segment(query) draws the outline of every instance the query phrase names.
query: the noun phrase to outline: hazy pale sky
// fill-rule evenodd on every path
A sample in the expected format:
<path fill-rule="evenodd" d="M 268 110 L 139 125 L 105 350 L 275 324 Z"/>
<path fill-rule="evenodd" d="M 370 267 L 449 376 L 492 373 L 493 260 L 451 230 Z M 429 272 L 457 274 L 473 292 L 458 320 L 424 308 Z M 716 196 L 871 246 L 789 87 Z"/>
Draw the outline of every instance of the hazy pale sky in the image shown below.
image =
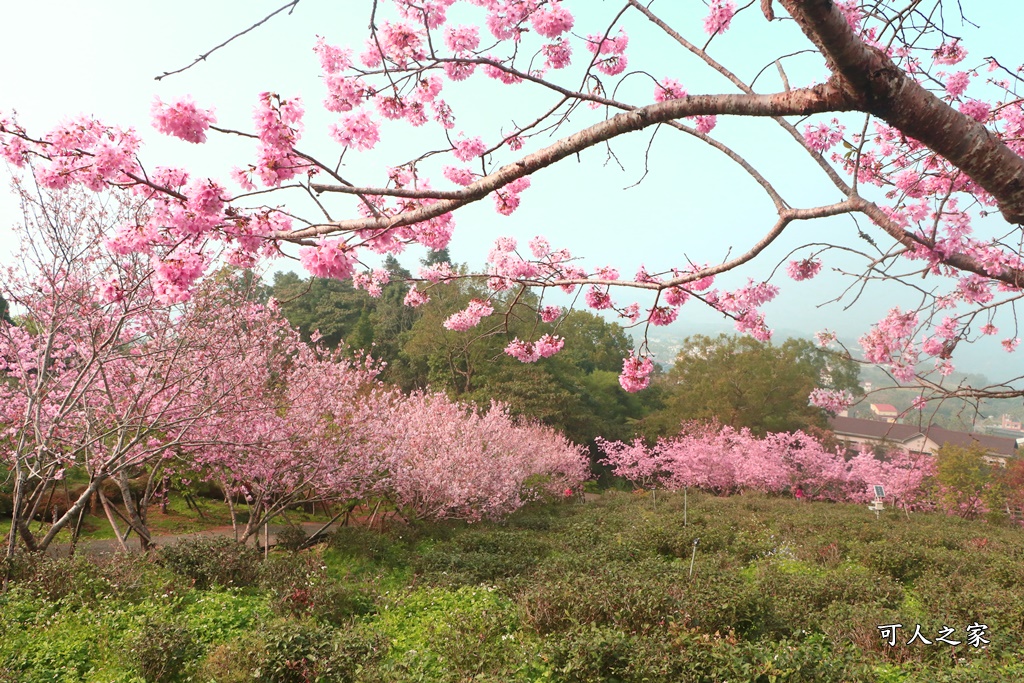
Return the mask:
<path fill-rule="evenodd" d="M 303 98 L 308 112 L 302 147 L 329 159 L 337 147 L 326 134 L 333 117 L 318 105 L 325 95 L 312 47 L 318 34 L 335 44 L 362 47 L 372 3 L 354 0 L 302 0 L 291 16 L 279 16 L 184 73 L 156 82 L 154 76 L 179 67 L 284 4 L 282 0 L 178 0 L 172 4 L 121 0 L 52 0 L 9 4 L 4 8 L 5 38 L 0 44 L 0 112 L 17 111 L 19 122 L 33 132 L 43 132 L 69 116 L 84 113 L 121 126 L 134 126 L 146 140 L 142 156 L 145 165 L 179 165 L 226 181 L 229 168 L 253 157 L 250 144 L 216 136 L 203 147 L 159 135 L 150 125 L 149 110 L 155 95 L 166 101 L 190 93 L 202 107 L 215 106 L 220 126 L 250 130 L 252 109 L 260 92 L 268 90 Z M 452 258 L 479 268 L 496 236 L 514 235 L 522 242 L 544 233 L 556 247 L 566 246 L 591 266 L 612 264 L 628 275 L 643 263 L 651 272 L 693 261 L 715 262 L 744 249 L 773 223 L 773 210 L 764 193 L 722 156 L 666 129 L 659 132 L 645 161 L 650 130 L 612 143 L 617 160 L 596 149 L 538 174 L 512 217 L 496 215 L 489 199 L 458 213 Z M 721 119 L 716 133 L 762 169 L 793 205 L 804 206 L 840 200 L 802 153 L 770 123 Z M 811 332 L 825 327 L 858 334 L 897 302 L 898 290 L 863 298 L 847 312 L 837 305 L 816 309 L 842 290 L 841 278 L 827 274 L 811 283 L 793 283 L 779 273 L 772 279 L 784 292 L 767 310 L 770 326 Z M 501 87 L 480 75 L 449 95 L 459 119 L 455 130 L 494 136 L 503 121 L 520 120 L 552 103 L 551 95 L 528 86 Z M 738 16 L 733 27 L 711 50 L 747 79 L 780 54 L 810 47 L 791 22 L 767 25 L 755 6 Z M 980 33 L 947 16 L 950 33 L 964 34 L 972 66 L 991 53 L 1012 64 L 1024 62 L 1017 33 L 1024 22 L 1024 3 L 963 2 L 969 18 L 983 27 L 984 42 L 969 40 Z M 665 39 L 653 37 L 643 19 L 627 12 L 631 63 L 660 69 L 656 77 L 676 77 L 692 92 L 730 92 L 731 88 Z M 383 167 L 405 161 L 424 149 L 423 135 L 432 134 L 434 149 L 439 132 L 394 125 L 382 129 L 382 143 L 370 153 L 346 156 L 343 174 L 367 185 L 384 183 Z M 797 224 L 747 271 L 729 276 L 724 284 L 740 285 L 748 276 L 761 280 L 798 245 L 856 234 L 850 218 Z M 566 2 L 576 13 L 578 31 L 601 31 L 621 2 Z M 654 8 L 675 16 L 698 36 L 705 6 L 697 0 L 655 3 Z M 16 213 L 9 197 L 0 192 L 0 252 L 9 253 Z M 787 62 L 795 86 L 821 74 L 819 56 L 810 55 Z M 693 302 L 682 309 L 679 320 L 705 324 L 721 318 Z M 779 87 L 774 66 L 757 83 L 762 92 Z M 652 92 L 650 77 L 638 76 L 628 81 L 638 94 Z M 399 258 L 411 267 L 422 254 L 410 251 Z M 566 135 L 580 127 L 572 122 L 558 134 Z"/>

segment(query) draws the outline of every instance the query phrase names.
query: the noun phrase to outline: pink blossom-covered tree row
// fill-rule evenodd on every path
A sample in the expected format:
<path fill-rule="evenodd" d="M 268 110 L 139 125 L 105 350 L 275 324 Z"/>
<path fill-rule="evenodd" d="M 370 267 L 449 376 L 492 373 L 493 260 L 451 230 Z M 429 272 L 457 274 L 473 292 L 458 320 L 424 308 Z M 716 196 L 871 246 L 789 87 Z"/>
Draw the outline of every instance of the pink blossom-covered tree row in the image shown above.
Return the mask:
<path fill-rule="evenodd" d="M 600 441 L 599 446 L 604 454 L 603 462 L 612 467 L 613 473 L 639 486 L 675 489 L 692 486 L 722 494 L 751 490 L 778 494 L 799 487 L 809 498 L 866 503 L 873 498 L 872 485 L 883 484 L 887 496 L 904 504 L 913 504 L 922 497 L 924 480 L 933 473 L 934 465 L 927 456 L 918 457 L 901 451 L 892 451 L 883 461 L 865 449 L 848 461 L 841 449 L 830 450 L 804 432 L 772 433 L 760 439 L 746 429 L 738 430 L 726 425 L 689 423 L 677 437 L 660 440 L 649 448 L 640 439 L 631 443 Z"/>
<path fill-rule="evenodd" d="M 320 63 L 323 90 L 317 94 L 263 93 L 255 100 L 252 121 L 229 124 L 216 118 L 213 105 L 185 97 L 153 103 L 153 126 L 190 144 L 213 144 L 214 133 L 242 134 L 254 143 L 250 156 L 232 160 L 219 179 L 199 176 L 184 169 L 142 164 L 139 132 L 78 115 L 51 131 L 35 131 L 9 114 L 0 117 L 0 154 L 50 188 L 120 189 L 148 205 L 146 214 L 127 218 L 108 234 L 107 248 L 116 255 L 136 254 L 153 264 L 158 295 L 163 303 L 184 302 L 220 255 L 239 266 L 276 254 L 283 243 L 298 245 L 300 262 L 314 275 L 377 282 L 363 256 L 397 252 L 412 244 L 439 250 L 450 241 L 460 209 L 487 198 L 500 216 L 512 216 L 553 168 L 594 147 L 618 145 L 627 135 L 656 128 L 722 155 L 743 182 L 764 192 L 764 219 L 758 238 L 734 244 L 729 256 L 691 253 L 682 234 L 672 253 L 688 255 L 626 276 L 611 266 L 585 265 L 568 250 L 538 236 L 523 249 L 515 239 L 499 239 L 481 276 L 493 291 L 534 287 L 577 291 L 584 304 L 645 326 L 670 324 L 685 306 L 699 301 L 733 320 L 739 330 L 767 340 L 771 333 L 763 308 L 780 290 L 761 271 L 741 286 L 716 287 L 715 276 L 749 266 L 804 221 L 845 216 L 845 227 L 774 260 L 794 282 L 812 279 L 829 264 L 853 278 L 852 293 L 880 279 L 905 283 L 910 294 L 859 339 L 866 361 L 883 365 L 900 381 L 920 380 L 930 394 L 1019 397 L 1024 389 L 1004 383 L 984 388 L 946 387 L 941 380 L 954 370 L 956 345 L 994 335 L 1010 353 L 1020 344 L 1015 310 L 1024 280 L 1020 246 L 1024 221 L 1024 114 L 1015 64 L 972 50 L 945 21 L 946 13 L 970 12 L 971 5 L 944 7 L 942 0 L 899 6 L 861 0 L 765 0 L 740 7 L 730 0 L 660 8 L 638 0 L 622 0 L 605 16 L 572 0 L 374 0 L 363 7 L 372 19 L 363 45 L 340 46 L 329 35 L 309 41 Z M 724 118 L 770 121 L 794 158 L 804 160 L 827 201 L 802 199 L 782 186 L 792 167 L 758 169 L 743 142 L 717 136 Z M 354 180 L 340 173 L 341 160 L 367 154 L 403 131 L 416 147 Z M 332 147 L 305 149 L 306 103 L 315 100 L 329 115 Z M 653 367 L 643 346 L 623 361 L 622 386 L 632 392 L 646 387 Z M 483 98 L 496 107 L 478 128 L 466 129 L 463 103 L 481 104 L 473 89 L 507 87 L 509 97 Z M 741 62 L 746 42 L 732 37 L 742 25 L 779 58 L 758 71 Z M 447 319 L 450 329 L 468 329 L 495 312 L 490 302 L 479 299 Z M 557 340 L 519 339 L 509 345 L 509 354 L 527 363 L 558 348 Z M 500 102 L 527 88 L 546 102 L 528 116 L 506 112 Z M 425 273 L 407 299 L 412 306 L 428 297 L 432 276 Z M 593 226 L 632 239 L 645 239 L 637 226 Z M 814 401 L 839 409 L 850 398 L 818 392 Z M 700 93 L 694 69 L 704 69 L 716 89 Z M 661 225 L 652 225 L 646 239 L 663 239 Z M 716 199 L 724 225 L 731 208 Z M 838 255 L 860 258 L 852 271 Z M 652 300 L 637 301 L 627 292 L 647 292 Z M 664 202 L 683 206 L 675 192 Z"/>
<path fill-rule="evenodd" d="M 78 527 L 88 504 L 98 498 L 123 546 L 130 531 L 150 545 L 146 513 L 157 486 L 173 473 L 184 479 L 206 478 L 220 483 L 230 503 L 245 501 L 249 515 L 239 539 L 249 538 L 274 516 L 297 502 L 385 499 L 414 516 L 478 518 L 505 514 L 543 492 L 577 487 L 590 474 L 582 451 L 548 428 L 515 422 L 500 404 L 481 414 L 437 394 L 405 396 L 378 383 L 379 363 L 359 353 L 354 357 L 303 342 L 272 301 L 266 306 L 252 299 L 251 280 L 226 271 L 204 281 L 185 302 L 166 303 L 157 266 L 135 254 L 115 256 L 99 246 L 108 224 L 146 207 L 72 192 L 25 192 L 21 193 L 26 225 L 20 263 L 6 268 L 0 291 L 13 306 L 15 321 L 0 320 L 0 458 L 12 475 L 14 512 L 6 553 L 13 553 L 19 537 L 28 550 L 46 550 L 62 529 Z M 58 511 L 44 509 L 71 472 L 85 475 L 86 483 Z M 103 484 L 112 481 L 121 489 L 124 512 L 108 499 Z M 138 501 L 129 488 L 129 477 L 146 477 L 146 492 Z M 53 516 L 51 526 L 33 529 L 28 522 L 41 514 Z"/>

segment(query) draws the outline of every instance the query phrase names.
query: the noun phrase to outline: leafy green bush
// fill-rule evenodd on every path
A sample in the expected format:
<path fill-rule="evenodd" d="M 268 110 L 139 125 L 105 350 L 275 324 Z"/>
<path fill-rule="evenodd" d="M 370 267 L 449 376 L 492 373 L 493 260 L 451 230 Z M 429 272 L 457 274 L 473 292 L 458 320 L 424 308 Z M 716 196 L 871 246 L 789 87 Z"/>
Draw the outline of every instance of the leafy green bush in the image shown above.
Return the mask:
<path fill-rule="evenodd" d="M 334 632 L 331 627 L 308 622 L 291 620 L 287 621 L 279 620 L 267 625 L 261 629 L 259 638 L 251 644 L 255 666 L 252 671 L 254 679 L 265 683 L 309 683 L 313 681 L 335 681 L 331 655 Z"/>
<path fill-rule="evenodd" d="M 387 656 L 378 663 L 369 679 L 392 681 L 418 680 L 442 683 L 481 680 L 501 681 L 522 680 L 518 675 L 534 667 L 535 646 L 528 634 L 521 630 L 515 604 L 495 591 L 481 587 L 462 586 L 454 590 L 438 587 L 424 587 L 389 597 L 382 606 L 372 625 L 390 644 Z"/>
<path fill-rule="evenodd" d="M 330 541 L 330 547 L 345 556 L 369 560 L 376 563 L 391 567 L 401 566 L 406 563 L 408 555 L 407 545 L 400 539 L 393 538 L 387 534 L 362 527 L 341 527 L 333 532 Z"/>
<path fill-rule="evenodd" d="M 547 546 L 533 536 L 514 532 L 493 530 L 467 532 L 450 541 L 434 545 L 414 561 L 413 568 L 433 582 L 451 585 L 491 583 L 529 573 L 548 552 Z"/>
<path fill-rule="evenodd" d="M 142 624 L 135 636 L 128 639 L 124 653 L 125 658 L 130 668 L 138 673 L 149 683 L 169 683 L 186 680 L 188 670 L 201 653 L 201 649 L 190 630 L 180 623 L 159 618 L 148 618 Z"/>
<path fill-rule="evenodd" d="M 291 552 L 298 552 L 305 544 L 309 540 L 309 536 L 301 526 L 295 525 L 289 525 L 284 527 L 276 533 L 276 546 Z"/>
<path fill-rule="evenodd" d="M 520 603 L 528 623 L 542 635 L 583 626 L 609 626 L 628 632 L 648 632 L 668 622 L 686 619 L 688 584 L 685 570 L 657 560 L 634 563 L 621 562 L 590 565 L 569 559 L 545 564 L 521 595 Z"/>
<path fill-rule="evenodd" d="M 356 616 L 365 615 L 374 611 L 375 586 L 350 579 L 343 582 L 334 580 L 328 576 L 327 569 L 316 555 L 306 554 L 272 557 L 261 566 L 260 586 L 272 593 L 274 611 L 282 616 L 310 616 L 327 623 L 339 625 Z"/>
<path fill-rule="evenodd" d="M 253 585 L 258 578 L 261 553 L 256 549 L 225 537 L 209 537 L 197 536 L 160 549 L 160 560 L 163 565 L 178 574 L 190 580 L 197 589 L 206 589 L 216 585 L 241 587 Z"/>
<path fill-rule="evenodd" d="M 898 581 L 907 582 L 912 582 L 916 579 L 926 570 L 928 555 L 925 548 L 917 544 L 907 543 L 898 539 L 883 538 L 864 546 L 861 556 L 863 563 L 867 566 Z"/>
<path fill-rule="evenodd" d="M 69 558 L 55 558 L 43 555 L 22 555 L 6 560 L 11 579 L 50 602 L 57 602 L 72 596 L 82 603 L 93 604 L 108 591 L 109 585 L 103 580 L 99 567 L 87 558 L 80 556 Z"/>
<path fill-rule="evenodd" d="M 771 598 L 776 621 L 771 630 L 779 636 L 793 636 L 803 632 L 821 631 L 823 615 L 832 604 L 854 605 L 872 604 L 888 608 L 895 608 L 903 598 L 903 589 L 889 577 L 848 565 L 830 570 L 822 570 L 794 561 L 759 563 L 754 584 L 760 593 Z"/>
<path fill-rule="evenodd" d="M 259 666 L 250 639 L 243 638 L 218 645 L 210 649 L 204 659 L 197 664 L 196 678 L 201 681 L 212 681 L 218 683 L 253 683 L 253 671 Z"/>
<path fill-rule="evenodd" d="M 543 650 L 543 656 L 548 662 L 557 680 L 569 683 L 597 683 L 628 680 L 633 652 L 637 649 L 638 639 L 616 628 L 589 624 L 546 639 Z"/>

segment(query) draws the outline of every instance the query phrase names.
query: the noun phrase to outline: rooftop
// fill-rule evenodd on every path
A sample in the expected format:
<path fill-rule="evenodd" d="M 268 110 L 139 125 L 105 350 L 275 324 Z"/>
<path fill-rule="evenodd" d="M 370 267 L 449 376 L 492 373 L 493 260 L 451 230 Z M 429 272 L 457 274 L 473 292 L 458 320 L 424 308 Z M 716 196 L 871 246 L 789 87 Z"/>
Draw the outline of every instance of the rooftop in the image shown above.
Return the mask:
<path fill-rule="evenodd" d="M 880 441 L 887 441 L 895 443 L 906 443 L 916 438 L 926 437 L 941 447 L 947 443 L 963 447 L 968 447 L 976 443 L 991 453 L 1007 456 L 1016 456 L 1016 440 L 1004 437 L 968 432 L 953 431 L 936 426 L 928 426 L 922 429 L 917 426 L 864 419 L 837 416 L 829 420 L 830 426 L 837 435 L 855 436 Z"/>

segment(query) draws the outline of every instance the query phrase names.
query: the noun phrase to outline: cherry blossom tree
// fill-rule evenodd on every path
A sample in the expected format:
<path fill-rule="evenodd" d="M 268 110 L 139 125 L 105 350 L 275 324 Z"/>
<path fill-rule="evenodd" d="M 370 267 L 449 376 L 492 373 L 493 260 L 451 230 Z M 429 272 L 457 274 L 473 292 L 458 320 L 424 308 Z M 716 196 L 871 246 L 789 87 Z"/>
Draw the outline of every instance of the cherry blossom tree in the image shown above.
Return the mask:
<path fill-rule="evenodd" d="M 26 226 L 19 264 L 5 268 L 2 291 L 18 313 L 18 320 L 0 322 L 0 425 L 4 459 L 13 476 L 13 525 L 6 552 L 13 553 L 19 535 L 28 550 L 45 550 L 64 527 L 78 528 L 89 502 L 98 499 L 123 547 L 131 530 L 146 548 L 151 541 L 145 513 L 158 488 L 172 471 L 187 471 L 234 455 L 226 482 L 236 487 L 243 485 L 257 496 L 252 526 L 304 493 L 314 473 L 320 488 L 334 484 L 327 466 L 348 425 L 340 420 L 356 411 L 355 393 L 370 385 L 376 370 L 370 360 L 361 365 L 305 345 L 276 309 L 247 299 L 243 279 L 224 274 L 204 282 L 185 303 L 166 303 L 158 267 L 134 254 L 115 256 L 101 246 L 110 226 L 145 208 L 141 202 L 122 204 L 118 195 L 101 197 L 75 190 L 66 192 L 33 191 L 21 189 Z M 73 493 L 64 485 L 65 507 L 46 511 L 54 489 L 63 485 L 71 471 L 85 473 L 87 484 Z M 34 533 L 27 523 L 42 512 L 53 518 L 51 527 Z M 112 481 L 120 489 L 124 512 L 110 501 L 103 483 Z M 141 497 L 134 496 L 128 478 L 142 476 L 145 483 Z M 323 422 L 326 408 L 336 425 Z M 219 460 L 209 453 L 219 448 Z"/>
<path fill-rule="evenodd" d="M 159 292 L 152 287 L 154 268 L 136 254 L 113 258 L 99 246 L 109 226 L 142 209 L 139 204 L 120 203 L 117 197 L 89 197 L 78 191 L 52 193 L 20 188 L 26 226 L 18 265 L 4 269 L 3 292 L 20 316 L 18 322 L 0 322 L 0 417 L 5 459 L 13 477 L 13 525 L 6 552 L 13 552 L 18 534 L 29 550 L 44 550 L 61 530 L 74 522 L 76 529 L 91 498 L 98 497 L 123 544 L 115 513 L 148 544 L 149 535 L 144 522 L 145 506 L 136 506 L 129 491 L 128 474 L 148 466 L 155 474 L 161 463 L 183 440 L 208 408 L 195 400 L 210 364 L 222 359 L 223 339 L 206 338 L 204 359 L 182 331 L 192 328 L 209 330 L 204 297 L 197 296 L 186 306 L 174 308 L 158 302 Z M 27 524 L 47 504 L 45 496 L 75 468 L 84 470 L 89 482 L 63 510 L 53 512 L 53 525 L 37 538 Z M 121 490 L 127 509 L 123 514 L 113 508 L 100 485 L 112 479 Z"/>
<path fill-rule="evenodd" d="M 1024 218 L 1024 162 L 1020 155 L 1024 116 L 1015 64 L 977 55 L 954 33 L 947 16 L 971 9 L 936 0 L 899 5 L 853 0 L 764 0 L 738 8 L 732 0 L 713 0 L 702 13 L 633 0 L 621 0 L 611 21 L 586 27 L 584 3 L 556 0 L 396 0 L 365 3 L 371 26 L 364 46 L 337 47 L 328 35 L 316 41 L 335 149 L 307 150 L 303 145 L 305 104 L 297 94 L 265 92 L 259 97 L 251 125 L 231 128 L 219 121 L 211 104 L 185 98 L 152 104 L 155 128 L 191 144 L 212 144 L 214 133 L 246 136 L 256 145 L 254 157 L 236 161 L 229 180 L 200 177 L 181 169 L 141 165 L 137 132 L 80 116 L 48 132 L 37 132 L 11 115 L 0 117 L 0 150 L 12 165 L 29 169 L 45 188 L 118 188 L 149 204 L 145 217 L 120 224 L 107 241 L 112 252 L 152 259 L 162 302 L 184 302 L 221 251 L 233 263 L 248 266 L 287 243 L 298 245 L 300 261 L 314 275 L 353 280 L 370 291 L 380 290 L 385 272 L 362 265 L 368 252 L 395 253 L 411 243 L 442 249 L 452 237 L 459 209 L 488 197 L 499 214 L 512 216 L 551 166 L 639 131 L 665 129 L 723 154 L 743 181 L 763 189 L 767 208 L 761 237 L 716 260 L 698 254 L 654 271 L 624 277 L 614 267 L 585 266 L 566 249 L 538 236 L 526 243 L 500 237 L 482 273 L 491 291 L 556 288 L 581 293 L 584 304 L 646 326 L 669 324 L 684 305 L 701 303 L 734 320 L 737 329 L 765 340 L 772 334 L 762 308 L 778 294 L 778 286 L 758 277 L 735 289 L 715 287 L 715 276 L 747 266 L 804 220 L 849 216 L 850 240 L 822 239 L 795 250 L 782 270 L 796 282 L 814 278 L 830 261 L 853 277 L 850 297 L 881 279 L 905 283 L 911 293 L 860 339 L 864 360 L 886 366 L 897 380 L 922 382 L 929 395 L 1016 397 L 1024 390 L 1008 381 L 989 387 L 945 386 L 960 344 L 995 334 L 1009 353 L 1020 344 L 1015 309 L 1024 280 L 1021 223 Z M 755 167 L 750 152 L 716 135 L 725 116 L 774 122 L 793 150 L 813 164 L 836 201 L 805 204 L 781 189 L 778 174 Z M 480 130 L 463 130 L 458 93 L 484 82 L 537 90 L 551 101 L 525 120 L 510 119 L 498 108 Z M 729 34 L 741 21 L 754 24 L 779 57 L 767 63 L 779 76 L 743 78 L 729 62 Z M 375 175 L 350 180 L 339 171 L 339 159 L 367 153 L 401 126 L 416 128 L 416 148 Z M 663 40 L 677 50 L 647 64 L 634 59 L 625 23 L 639 20 L 644 40 Z M 653 366 L 643 345 L 623 361 L 622 386 L 630 392 L 646 388 Z M 730 92 L 691 92 L 680 56 L 689 54 Z M 559 350 L 559 339 L 511 339 L 507 353 L 526 362 Z M 449 329 L 467 329 L 500 312 L 482 298 L 447 319 Z M 435 266 L 422 272 L 405 301 L 413 306 L 429 298 L 431 283 L 457 275 Z M 813 400 L 836 411 L 851 398 L 818 391 Z M 559 315 L 541 300 L 534 313 L 547 321 Z M 861 257 L 860 270 L 850 271 L 839 253 Z M 647 292 L 653 301 L 631 301 L 630 293 Z"/>
<path fill-rule="evenodd" d="M 590 475 L 589 464 L 584 447 L 572 444 L 556 431 L 538 424 L 515 421 L 501 404 L 494 404 L 485 412 L 450 400 L 445 394 L 419 392 L 407 397 L 397 397 L 379 428 L 380 480 L 377 484 L 377 493 L 390 501 L 405 518 L 426 519 L 453 518 L 471 520 L 500 517 L 541 496 L 563 494 L 567 490 L 577 490 Z"/>
<path fill-rule="evenodd" d="M 347 357 L 342 350 L 330 351 L 302 342 L 298 331 L 290 327 L 276 308 L 235 302 L 233 306 L 219 308 L 216 324 L 236 332 L 217 337 L 227 342 L 219 349 L 224 361 L 208 368 L 199 401 L 210 407 L 196 423 L 191 441 L 178 451 L 180 467 L 189 477 L 216 481 L 225 492 L 237 538 L 243 542 L 258 533 L 266 523 L 288 509 L 301 504 L 360 501 L 377 481 L 377 438 L 381 412 L 391 405 L 376 378 L 380 366 L 370 357 Z M 237 502 L 245 502 L 247 518 L 241 527 Z M 244 329 L 239 333 L 237 321 L 244 321 Z"/>

